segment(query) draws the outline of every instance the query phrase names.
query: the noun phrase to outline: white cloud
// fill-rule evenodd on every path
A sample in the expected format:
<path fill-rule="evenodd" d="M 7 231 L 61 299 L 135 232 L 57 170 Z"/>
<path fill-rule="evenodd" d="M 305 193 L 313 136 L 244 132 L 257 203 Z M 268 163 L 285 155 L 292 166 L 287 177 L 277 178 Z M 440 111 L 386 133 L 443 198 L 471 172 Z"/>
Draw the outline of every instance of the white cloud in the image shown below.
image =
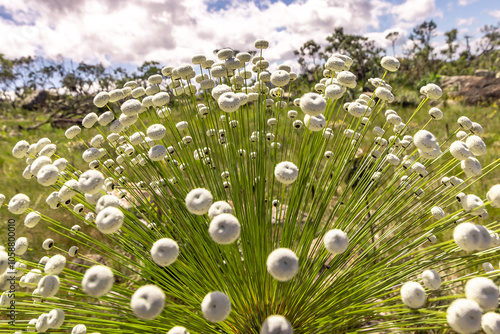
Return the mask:
<path fill-rule="evenodd" d="M 461 6 L 465 6 L 469 5 L 478 1 L 479 0 L 458 0 L 458 5 Z"/>
<path fill-rule="evenodd" d="M 408 0 L 394 7 L 389 0 L 299 0 L 289 5 L 279 2 L 262 1 L 260 7 L 254 2 L 243 0 L 226 1 L 225 8 L 208 10 L 208 5 L 214 6 L 215 1 L 189 0 L 180 1 L 174 0 L 86 0 L 74 1 L 28 0 L 20 1 L 0 0 L 0 5 L 15 21 L 0 18 L 0 30 L 6 32 L 0 35 L 0 45 L 10 45 L 2 51 L 9 58 L 36 54 L 51 58 L 62 55 L 75 61 L 100 62 L 106 65 L 113 63 L 127 63 L 140 64 L 146 60 L 157 60 L 164 64 L 176 65 L 188 61 L 193 54 L 202 53 L 214 58 L 213 49 L 229 47 L 243 51 L 252 50 L 255 39 L 266 38 L 271 42 L 271 47 L 264 52 L 267 59 L 289 61 L 294 58 L 293 51 L 311 39 L 323 44 L 336 27 L 344 27 L 346 33 L 363 34 L 376 41 L 378 46 L 386 47 L 391 44 L 385 37 L 389 31 L 398 30 L 401 37 L 397 44 L 405 43 L 408 28 L 428 18 L 441 15 L 437 9 L 434 0 Z M 379 32 L 365 33 L 369 30 L 379 29 L 382 15 L 386 20 L 388 14 L 395 27 Z"/>
<path fill-rule="evenodd" d="M 495 18 L 498 19 L 500 19 L 500 8 L 499 10 L 495 10 L 487 12 L 490 13 L 488 14 Z"/>
<path fill-rule="evenodd" d="M 456 23 L 459 27 L 466 26 L 470 26 L 475 23 L 476 19 L 477 18 L 471 17 L 467 19 L 465 18 L 457 18 Z"/>

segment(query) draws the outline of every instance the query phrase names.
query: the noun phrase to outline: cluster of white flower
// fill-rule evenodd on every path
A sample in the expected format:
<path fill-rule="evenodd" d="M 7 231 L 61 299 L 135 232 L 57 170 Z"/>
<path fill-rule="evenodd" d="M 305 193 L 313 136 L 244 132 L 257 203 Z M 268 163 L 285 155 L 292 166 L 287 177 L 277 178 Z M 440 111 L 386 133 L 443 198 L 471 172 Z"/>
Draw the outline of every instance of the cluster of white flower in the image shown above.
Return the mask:
<path fill-rule="evenodd" d="M 73 315 L 77 310 L 50 298 L 99 298 L 106 315 L 130 317 L 128 330 L 141 331 L 143 321 L 158 320 L 152 330 L 178 334 L 205 330 L 190 317 L 228 327 L 210 327 L 213 332 L 256 332 L 245 326 L 256 325 L 261 334 L 292 333 L 295 325 L 320 333 L 330 314 L 339 314 L 336 301 L 327 304 L 324 311 L 314 302 L 336 294 L 335 285 L 352 279 L 361 285 L 375 266 L 390 288 L 400 287 L 401 301 L 413 310 L 432 304 L 432 291 L 448 289 L 451 283 L 434 271 L 415 264 L 414 256 L 430 267 L 483 252 L 500 246 L 496 222 L 479 226 L 476 220 L 489 218 L 485 206 L 500 207 L 500 185 L 494 185 L 484 198 L 462 192 L 484 172 L 477 157 L 486 154 L 482 125 L 460 116 L 455 141 L 449 146 L 423 127 L 410 136 L 412 116 L 406 121 L 394 110 L 385 108 L 396 100 L 392 87 L 382 78 L 369 78 L 373 91 L 346 103 L 347 90 L 357 87 L 357 76 L 351 72 L 352 58 L 337 53 L 325 60 L 323 77 L 312 91 L 289 103 L 287 88 L 298 78 L 288 65 L 281 65 L 274 72 L 265 57 L 223 48 L 217 52 L 218 62 L 201 55 L 192 56 L 192 64 L 165 67 L 145 81 L 128 81 L 122 88 L 96 94 L 94 104 L 100 111 L 88 113 L 81 124 L 66 129 L 65 137 L 85 143 L 82 159 L 88 166 L 84 172 L 56 154 L 57 148 L 47 137 L 31 144 L 23 140 L 14 145 L 12 156 L 27 161 L 22 176 L 52 190 L 45 202 L 52 210 L 63 209 L 82 223 L 66 225 L 35 209 L 27 194 L 17 194 L 9 199 L 7 209 L 13 215 L 26 214 L 24 224 L 27 229 L 42 225 L 59 234 L 69 236 L 72 244 L 67 253 L 43 257 L 38 264 L 19 259 L 14 268 L 20 286 L 33 291 L 33 311 L 52 310 L 29 322 L 28 330 L 71 329 L 73 334 L 85 333 L 93 324 Z M 498 307 L 498 287 L 488 278 L 473 278 L 466 285 L 466 298 L 453 302 L 446 313 L 449 326 L 459 333 L 472 333 L 482 328 L 487 333 L 499 333 L 499 315 L 490 311 Z M 301 320 L 293 294 L 297 290 L 317 307 L 321 320 Z M 348 290 L 353 299 L 379 304 L 387 295 L 386 289 L 369 287 L 370 296 Z M 421 89 L 425 102 L 442 97 L 441 87 L 430 83 Z M 15 255 L 22 256 L 33 249 L 26 236 L 15 239 Z M 112 266 L 96 261 L 79 249 L 89 248 L 117 262 Z M 0 287 L 4 287 L 8 268 L 8 253 L 0 250 Z M 380 63 L 386 71 L 396 72 L 401 65 L 395 57 L 384 57 Z M 45 252 L 61 251 L 50 234 L 41 245 Z M 456 247 L 438 243 L 452 227 Z M 412 261 L 410 268 L 388 274 L 394 263 Z M 445 116 L 436 106 L 428 111 L 430 120 L 439 121 Z M 104 331 L 119 332 L 119 324 L 103 321 Z M 328 324 L 327 331 L 336 332 L 350 324 Z M 254 47 L 262 52 L 270 44 L 265 40 L 257 40 Z M 361 141 L 373 135 L 366 154 L 361 150 Z M 495 273 L 492 263 L 482 261 L 486 272 Z M 101 233 L 106 242 L 90 234 L 93 228 Z M 43 301 L 58 308 L 36 308 Z M 0 299 L 1 306 L 9 302 L 6 293 Z M 169 303 L 183 304 L 164 312 Z M 0 194 L 0 207 L 7 199 Z M 460 165 L 462 173 L 451 174 Z M 462 210 L 453 210 L 457 200 Z M 114 284 L 124 278 L 127 284 Z"/>

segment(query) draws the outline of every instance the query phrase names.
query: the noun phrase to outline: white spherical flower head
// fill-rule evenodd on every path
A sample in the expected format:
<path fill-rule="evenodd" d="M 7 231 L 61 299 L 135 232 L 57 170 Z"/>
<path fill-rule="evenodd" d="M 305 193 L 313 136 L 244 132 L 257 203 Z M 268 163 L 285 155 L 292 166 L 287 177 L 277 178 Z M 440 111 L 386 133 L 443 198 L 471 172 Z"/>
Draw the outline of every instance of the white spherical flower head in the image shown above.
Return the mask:
<path fill-rule="evenodd" d="M 156 241 L 153 245 L 150 252 L 153 260 L 156 264 L 163 267 L 168 266 L 175 262 L 178 257 L 179 253 L 179 247 L 177 243 L 173 240 L 168 238 L 164 238 Z"/>
<path fill-rule="evenodd" d="M 217 216 L 224 213 L 228 214 L 232 214 L 232 208 L 227 202 L 223 201 L 219 201 L 214 203 L 213 203 L 209 209 L 208 213 L 209 219 L 213 219 Z"/>
<path fill-rule="evenodd" d="M 424 152 L 429 152 L 434 150 L 439 147 L 439 146 L 435 137 L 432 133 L 426 130 L 420 130 L 415 134 L 413 138 L 415 146 L 419 149 Z"/>
<path fill-rule="evenodd" d="M 86 128 L 92 128 L 98 120 L 98 116 L 97 114 L 92 112 L 92 113 L 87 114 L 82 121 L 82 126 Z"/>
<path fill-rule="evenodd" d="M 294 334 L 293 328 L 290 322 L 284 316 L 278 315 L 272 315 L 266 318 L 261 327 L 260 334 Z"/>
<path fill-rule="evenodd" d="M 298 177 L 298 172 L 299 172 L 298 168 L 294 163 L 286 161 L 280 163 L 278 163 L 275 168 L 274 173 L 275 176 L 278 181 L 279 182 L 283 184 L 288 185 L 294 182 Z"/>
<path fill-rule="evenodd" d="M 291 280 L 298 272 L 299 268 L 299 263 L 298 258 L 295 253 L 291 250 L 287 248 L 278 248 L 269 254 L 266 264 L 267 264 L 267 270 L 272 277 L 279 281 L 284 282 Z"/>
<path fill-rule="evenodd" d="M 466 116 L 462 116 L 458 118 L 457 123 L 457 124 L 465 130 L 467 130 L 467 131 L 472 129 L 473 125 L 472 121 L 467 117 Z"/>
<path fill-rule="evenodd" d="M 59 170 L 56 166 L 52 165 L 46 165 L 41 168 L 37 174 L 37 182 L 43 186 L 50 186 L 55 184 L 59 176 Z"/>
<path fill-rule="evenodd" d="M 305 114 L 312 116 L 319 116 L 325 111 L 326 107 L 326 100 L 320 95 L 316 93 L 307 93 L 300 98 L 300 107 Z"/>
<path fill-rule="evenodd" d="M 423 307 L 426 302 L 426 294 L 424 289 L 419 283 L 415 282 L 407 282 L 402 286 L 401 291 L 401 295 L 403 303 L 407 306 L 411 308 L 416 309 Z"/>
<path fill-rule="evenodd" d="M 483 311 L 493 310 L 498 307 L 498 303 L 499 291 L 498 287 L 492 280 L 485 277 L 477 277 L 469 280 L 466 285 L 465 290 L 465 294 L 468 299 L 476 302 Z"/>
<path fill-rule="evenodd" d="M 49 250 L 53 248 L 52 247 L 54 246 L 54 240 L 50 238 L 46 238 L 42 244 L 42 248 L 45 250 Z"/>
<path fill-rule="evenodd" d="M 438 290 L 441 286 L 441 279 L 438 273 L 434 270 L 425 270 L 422 274 L 422 278 L 424 286 L 428 289 L 431 290 Z"/>
<path fill-rule="evenodd" d="M 477 303 L 471 300 L 467 299 L 457 299 L 451 303 L 447 310 L 447 321 L 451 328 L 458 333 L 463 334 L 473 334 L 481 329 L 481 323 L 482 313 L 481 309 Z"/>
<path fill-rule="evenodd" d="M 7 269 L 9 267 L 8 256 L 9 258 L 8 253 L 3 250 L 1 251 L 0 252 L 0 275 L 4 273 Z"/>
<path fill-rule="evenodd" d="M 222 84 L 213 88 L 211 93 L 213 98 L 217 101 L 221 95 L 227 92 L 232 92 L 231 88 L 228 86 L 224 84 Z"/>
<path fill-rule="evenodd" d="M 107 111 L 100 115 L 98 119 L 98 123 L 102 126 L 105 126 L 112 122 L 114 120 L 114 116 L 112 112 L 111 111 Z"/>
<path fill-rule="evenodd" d="M 335 84 L 330 84 L 332 85 L 328 85 L 325 89 L 325 97 L 334 100 L 336 100 L 342 97 L 345 92 L 345 88 L 339 85 Z"/>
<path fill-rule="evenodd" d="M 85 334 L 87 333 L 87 329 L 85 325 L 81 324 L 77 324 L 79 325 L 74 326 L 72 330 L 71 334 Z"/>
<path fill-rule="evenodd" d="M 124 221 L 124 215 L 120 209 L 113 207 L 107 207 L 99 212 L 96 218 L 95 223 L 97 228 L 101 233 L 106 234 L 110 234 L 115 232 L 119 230 L 122 225 Z"/>
<path fill-rule="evenodd" d="M 381 66 L 385 69 L 391 72 L 395 72 L 399 69 L 400 65 L 400 64 L 399 60 L 394 57 L 388 56 L 386 56 L 382 58 L 381 62 Z"/>
<path fill-rule="evenodd" d="M 434 107 L 429 110 L 429 116 L 436 120 L 438 120 L 442 119 L 443 115 L 443 112 L 438 108 Z"/>
<path fill-rule="evenodd" d="M 476 158 L 470 157 L 461 162 L 461 167 L 467 177 L 472 177 L 480 175 L 482 172 L 482 167 L 480 162 Z"/>
<path fill-rule="evenodd" d="M 75 125 L 73 126 L 72 126 L 65 131 L 65 135 L 68 139 L 72 139 L 79 135 L 81 133 L 81 129 L 79 126 Z"/>
<path fill-rule="evenodd" d="M 278 70 L 274 72 L 273 72 L 271 76 L 271 82 L 274 86 L 278 87 L 282 87 L 288 84 L 290 80 L 290 76 L 289 73 L 283 70 Z"/>
<path fill-rule="evenodd" d="M 201 308 L 203 315 L 205 319 L 211 322 L 221 322 L 225 320 L 229 315 L 231 311 L 231 302 L 228 296 L 222 292 L 216 291 L 211 292 L 205 296 L 201 304 Z"/>
<path fill-rule="evenodd" d="M 345 61 L 341 58 L 336 56 L 332 56 L 328 58 L 325 64 L 325 68 L 333 72 L 340 72 L 344 69 L 346 65 Z"/>
<path fill-rule="evenodd" d="M 110 95 L 106 92 L 100 92 L 94 97 L 93 102 L 96 107 L 101 108 L 105 106 L 109 101 L 110 99 Z"/>
<path fill-rule="evenodd" d="M 163 125 L 159 124 L 154 124 L 147 128 L 147 136 L 152 139 L 155 140 L 159 140 L 163 138 L 166 134 L 166 129 Z"/>
<path fill-rule="evenodd" d="M 454 240 L 458 247 L 468 252 L 475 251 L 481 249 L 481 245 L 482 241 L 481 231 L 472 223 L 467 222 L 459 224 L 455 228 L 453 234 Z"/>
<path fill-rule="evenodd" d="M 221 95 L 218 99 L 218 104 L 221 110 L 222 110 L 229 113 L 234 112 L 239 109 L 240 105 L 240 99 L 238 95 L 232 92 L 226 92 Z"/>
<path fill-rule="evenodd" d="M 60 327 L 61 327 L 64 322 L 65 316 L 64 311 L 61 309 L 54 309 L 49 312 L 48 317 L 48 324 L 49 328 L 56 329 Z"/>
<path fill-rule="evenodd" d="M 44 313 L 37 318 L 35 325 L 35 328 L 36 332 L 42 333 L 47 331 L 49 328 L 48 322 L 49 316 L 48 314 Z"/>
<path fill-rule="evenodd" d="M 174 326 L 174 327 L 170 329 L 167 333 L 168 334 L 189 334 L 189 333 L 185 327 L 179 326 Z"/>
<path fill-rule="evenodd" d="M 159 107 L 164 105 L 170 102 L 170 97 L 168 93 L 164 92 L 159 92 L 153 96 L 152 101 L 154 106 Z"/>
<path fill-rule="evenodd" d="M 467 144 L 461 141 L 455 141 L 450 145 L 450 149 L 449 149 L 452 156 L 458 160 L 464 160 L 470 157 L 474 157 L 474 156 L 467 145 Z"/>
<path fill-rule="evenodd" d="M 141 102 L 135 99 L 130 99 L 126 101 L 121 105 L 120 109 L 124 115 L 129 116 L 133 116 L 138 114 L 141 110 L 142 106 Z"/>
<path fill-rule="evenodd" d="M 134 315 L 140 319 L 145 320 L 150 320 L 154 319 L 160 315 L 164 308 L 165 304 L 165 295 L 161 288 L 154 285 L 145 285 L 136 290 L 132 296 L 130 305 Z"/>
<path fill-rule="evenodd" d="M 30 200 L 28 196 L 24 194 L 18 194 L 14 196 L 13 196 L 9 202 L 8 205 L 8 210 L 13 214 L 19 215 L 25 212 L 28 208 L 30 204 Z"/>
<path fill-rule="evenodd" d="M 102 173 L 96 170 L 89 170 L 80 175 L 78 183 L 79 189 L 83 192 L 87 194 L 95 194 L 99 192 L 104 184 L 105 177 Z"/>
<path fill-rule="evenodd" d="M 46 276 L 44 276 L 39 282 L 37 287 L 38 293 L 41 297 L 46 298 L 52 297 L 56 295 L 59 289 L 60 283 L 58 276 L 50 275 Z"/>
<path fill-rule="evenodd" d="M 500 314 L 493 312 L 488 312 L 482 316 L 481 325 L 486 334 L 500 334 Z"/>
<path fill-rule="evenodd" d="M 238 219 L 231 214 L 227 213 L 221 213 L 214 218 L 210 224 L 209 229 L 209 234 L 213 241 L 219 244 L 224 245 L 231 244 L 239 238 L 241 228 Z"/>
<path fill-rule="evenodd" d="M 355 88 L 357 83 L 356 82 L 356 76 L 352 73 L 348 71 L 342 71 L 337 75 L 337 79 L 339 83 L 349 88 Z"/>
<path fill-rule="evenodd" d="M 374 93 L 375 93 L 375 96 L 382 100 L 390 103 L 394 101 L 394 96 L 390 90 L 384 87 L 377 87 Z"/>
<path fill-rule="evenodd" d="M 196 188 L 191 191 L 187 194 L 185 199 L 185 203 L 189 212 L 196 215 L 203 215 L 207 213 L 213 203 L 213 199 L 212 195 L 209 190 L 202 188 Z"/>
<path fill-rule="evenodd" d="M 18 238 L 17 238 L 14 244 L 14 251 L 15 255 L 20 256 L 24 254 L 28 249 L 29 243 L 27 238 L 25 237 L 20 237 Z"/>
<path fill-rule="evenodd" d="M 156 145 L 152 147 L 151 147 L 148 152 L 148 157 L 153 161 L 160 161 L 166 157 L 167 153 L 168 153 L 166 148 L 162 145 Z"/>
<path fill-rule="evenodd" d="M 269 46 L 269 41 L 263 39 L 259 39 L 255 41 L 254 45 L 256 49 L 267 49 Z"/>
<path fill-rule="evenodd" d="M 63 255 L 57 254 L 50 258 L 45 265 L 44 270 L 45 273 L 49 275 L 57 275 L 61 273 L 65 267 L 66 263 L 66 259 Z"/>
<path fill-rule="evenodd" d="M 82 288 L 84 292 L 90 296 L 97 298 L 101 297 L 108 293 L 111 289 L 113 285 L 114 281 L 114 277 L 113 273 L 111 269 L 105 266 L 100 265 L 96 265 L 88 269 L 85 273 L 82 280 Z"/>
<path fill-rule="evenodd" d="M 119 206 L 119 199 L 117 196 L 113 195 L 105 195 L 98 199 L 95 209 L 97 214 L 104 209 L 108 207 L 113 207 L 118 208 Z"/>
<path fill-rule="evenodd" d="M 314 116 L 306 115 L 304 118 L 304 123 L 309 130 L 315 132 L 321 131 L 321 130 L 325 128 L 326 124 L 326 120 L 324 116 L 322 115 Z"/>
<path fill-rule="evenodd" d="M 325 234 L 324 241 L 325 248 L 330 252 L 334 254 L 340 254 L 346 251 L 349 245 L 349 241 L 347 235 L 342 230 L 334 229 L 329 231 Z"/>
<path fill-rule="evenodd" d="M 436 206 L 431 209 L 431 213 L 435 219 L 439 220 L 445 217 L 446 215 L 444 211 L 441 207 L 437 206 Z"/>
<path fill-rule="evenodd" d="M 487 199 L 487 200 L 491 202 L 491 206 L 496 207 L 500 207 L 500 184 L 496 184 L 498 185 L 495 185 L 491 188 L 490 189 L 486 195 Z"/>
<path fill-rule="evenodd" d="M 443 93 L 441 88 L 435 84 L 430 83 L 423 87 L 423 92 L 428 98 L 432 100 L 436 100 L 440 98 L 441 97 Z"/>
<path fill-rule="evenodd" d="M 475 135 L 470 135 L 466 140 L 466 144 L 470 150 L 474 155 L 479 156 L 486 154 L 487 150 L 486 144 L 484 142 L 479 136 Z"/>
<path fill-rule="evenodd" d="M 16 144 L 13 148 L 12 150 L 12 154 L 14 157 L 19 159 L 25 157 L 26 153 L 27 153 L 30 146 L 28 142 L 24 140 L 17 142 Z"/>

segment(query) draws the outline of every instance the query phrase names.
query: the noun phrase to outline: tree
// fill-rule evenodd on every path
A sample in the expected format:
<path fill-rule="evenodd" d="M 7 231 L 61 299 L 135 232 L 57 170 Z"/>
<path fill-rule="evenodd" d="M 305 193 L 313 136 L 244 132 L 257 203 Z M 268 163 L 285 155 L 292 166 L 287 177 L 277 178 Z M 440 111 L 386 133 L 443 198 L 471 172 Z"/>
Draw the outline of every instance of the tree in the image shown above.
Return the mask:
<path fill-rule="evenodd" d="M 480 27 L 480 31 L 483 35 L 482 39 L 481 39 L 477 50 L 481 55 L 485 54 L 489 54 L 495 50 L 497 50 L 500 45 L 500 22 L 496 25 L 486 25 L 481 28 Z"/>
<path fill-rule="evenodd" d="M 420 58 L 425 60 L 429 60 L 432 56 L 432 52 L 434 48 L 430 44 L 433 37 L 435 37 L 436 33 L 435 31 L 437 27 L 436 23 L 432 20 L 428 21 L 425 21 L 418 26 L 413 29 L 413 33 L 409 35 L 409 39 L 413 42 L 413 53 L 415 57 Z"/>
<path fill-rule="evenodd" d="M 458 47 L 458 44 L 456 43 L 457 39 L 457 29 L 455 28 L 445 33 L 446 39 L 447 48 L 442 50 L 441 49 L 441 53 L 447 57 L 449 61 L 451 61 Z"/>
<path fill-rule="evenodd" d="M 365 83 L 369 74 L 374 75 L 378 70 L 377 66 L 382 49 L 375 46 L 375 43 L 367 38 L 359 35 L 353 35 L 345 34 L 343 28 L 341 27 L 335 29 L 334 33 L 330 36 L 326 38 L 329 44 L 325 47 L 325 55 L 330 55 L 336 52 L 345 54 L 353 59 L 353 64 L 350 70 L 357 75 L 358 81 Z"/>
<path fill-rule="evenodd" d="M 388 33 L 385 38 L 391 41 L 393 53 L 393 56 L 395 56 L 395 43 L 398 38 L 399 38 L 399 32 L 397 31 L 393 31 L 389 33 Z"/>
<path fill-rule="evenodd" d="M 301 72 L 308 77 L 314 76 L 319 68 L 319 61 L 321 60 L 321 56 L 320 52 L 321 46 L 313 40 L 309 40 L 301 46 L 299 50 L 295 50 L 294 53 L 298 58 L 298 62 L 301 68 Z"/>

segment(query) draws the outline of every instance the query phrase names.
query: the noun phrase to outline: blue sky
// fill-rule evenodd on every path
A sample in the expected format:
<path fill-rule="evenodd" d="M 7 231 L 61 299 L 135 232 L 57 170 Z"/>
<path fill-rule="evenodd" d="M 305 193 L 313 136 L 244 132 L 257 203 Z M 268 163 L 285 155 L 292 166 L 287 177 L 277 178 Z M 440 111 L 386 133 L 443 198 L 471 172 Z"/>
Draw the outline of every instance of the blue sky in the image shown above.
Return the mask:
<path fill-rule="evenodd" d="M 472 35 L 473 47 L 481 36 L 479 28 L 486 24 L 495 24 L 500 21 L 500 1 L 488 0 L 268 0 L 253 1 L 237 0 L 123 0 L 24 0 L 20 1 L 0 0 L 0 52 L 9 57 L 36 55 L 51 58 L 61 56 L 74 61 L 101 62 L 107 65 L 135 66 L 146 60 L 157 60 L 164 64 L 176 65 L 188 61 L 192 55 L 200 53 L 213 56 L 212 50 L 222 47 L 230 47 L 245 51 L 253 48 L 253 41 L 258 38 L 266 38 L 272 43 L 265 56 L 272 61 L 295 64 L 294 51 L 310 38 L 322 44 L 335 27 L 342 26 L 349 33 L 364 35 L 374 40 L 380 47 L 388 48 L 391 43 L 384 38 L 389 31 L 398 30 L 401 36 L 397 43 L 397 53 L 409 45 L 408 36 L 413 28 L 425 20 L 433 19 L 439 28 L 433 45 L 438 49 L 443 47 L 443 33 L 453 28 L 459 29 L 459 37 L 462 41 L 465 34 Z"/>

